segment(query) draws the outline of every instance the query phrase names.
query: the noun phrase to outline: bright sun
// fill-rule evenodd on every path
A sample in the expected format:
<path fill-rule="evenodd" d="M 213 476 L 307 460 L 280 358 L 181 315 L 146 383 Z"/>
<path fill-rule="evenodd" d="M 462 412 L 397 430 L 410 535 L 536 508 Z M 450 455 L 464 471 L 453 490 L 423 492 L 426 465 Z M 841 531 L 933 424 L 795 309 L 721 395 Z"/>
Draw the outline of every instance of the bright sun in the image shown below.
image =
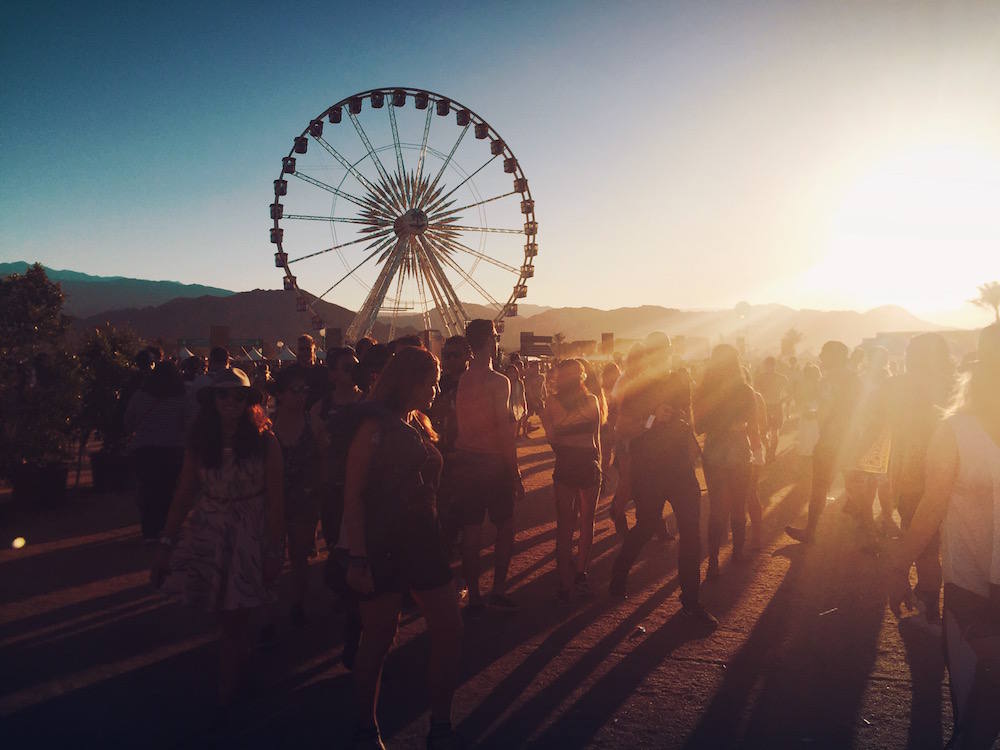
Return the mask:
<path fill-rule="evenodd" d="M 936 146 L 907 150 L 877 164 L 847 189 L 832 215 L 825 257 L 807 273 L 806 285 L 852 297 L 859 309 L 891 300 L 921 314 L 959 308 L 975 293 L 976 285 L 1000 276 L 1000 155 L 969 147 Z"/>

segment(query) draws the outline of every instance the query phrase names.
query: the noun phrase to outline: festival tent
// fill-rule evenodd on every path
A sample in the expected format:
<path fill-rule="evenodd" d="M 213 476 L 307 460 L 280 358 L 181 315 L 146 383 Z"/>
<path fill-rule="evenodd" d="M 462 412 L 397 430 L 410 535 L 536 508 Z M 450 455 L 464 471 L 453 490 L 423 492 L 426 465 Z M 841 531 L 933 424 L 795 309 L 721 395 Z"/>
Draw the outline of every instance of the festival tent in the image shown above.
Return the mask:
<path fill-rule="evenodd" d="M 290 351 L 287 347 L 281 347 L 278 351 L 277 359 L 281 362 L 285 362 L 296 361 L 297 358 L 295 354 Z"/>
<path fill-rule="evenodd" d="M 254 362 L 260 362 L 263 358 L 259 352 L 257 352 L 255 348 L 251 347 L 249 348 L 243 347 L 243 352 L 247 360 Z"/>
<path fill-rule="evenodd" d="M 178 356 L 178 359 L 182 361 L 188 358 L 195 356 L 193 352 L 185 346 L 181 345 L 179 348 L 177 356 Z"/>

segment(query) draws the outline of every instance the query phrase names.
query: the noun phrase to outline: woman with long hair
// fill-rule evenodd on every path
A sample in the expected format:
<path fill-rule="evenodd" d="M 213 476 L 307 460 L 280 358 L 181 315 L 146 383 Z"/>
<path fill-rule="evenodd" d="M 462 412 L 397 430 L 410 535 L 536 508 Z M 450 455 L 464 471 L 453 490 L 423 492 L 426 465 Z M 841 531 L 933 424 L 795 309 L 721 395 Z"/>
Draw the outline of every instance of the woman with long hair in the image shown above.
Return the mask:
<path fill-rule="evenodd" d="M 374 385 L 370 401 L 359 407 L 366 410 L 353 439 L 347 457 L 342 537 L 347 549 L 347 584 L 358 594 L 363 633 L 354 668 L 359 713 L 355 747 L 382 748 L 376 713 L 382 667 L 396 634 L 403 593 L 409 590 L 426 618 L 431 644 L 428 685 L 431 708 L 431 723 L 427 747 L 452 747 L 456 737 L 451 727 L 451 704 L 458 677 L 463 626 L 446 552 L 442 544 L 435 499 L 443 460 L 424 430 L 413 425 L 413 413 L 428 410 L 436 394 L 440 370 L 437 358 L 425 349 L 405 347 L 390 360 Z"/>
<path fill-rule="evenodd" d="M 890 605 L 899 616 L 901 603 L 910 601 L 909 569 L 941 530 L 944 589 L 943 631 L 956 726 L 950 748 L 990 748 L 1000 733 L 1000 714 L 996 709 L 1000 685 L 1000 545 L 997 523 L 1000 513 L 1000 323 L 982 330 L 976 358 L 953 411 L 935 430 L 926 451 L 926 466 L 923 492 L 902 542 L 891 559 L 889 574 Z"/>
<path fill-rule="evenodd" d="M 594 520 L 601 482 L 600 428 L 604 418 L 598 397 L 586 389 L 586 368 L 581 360 L 569 359 L 559 363 L 556 372 L 556 396 L 550 399 L 543 413 L 543 425 L 555 455 L 553 478 L 557 525 L 557 564 L 559 579 L 558 600 L 568 601 L 572 586 L 583 596 L 590 592 L 588 571 L 593 540 Z M 579 523 L 578 553 L 574 564 L 572 552 L 573 532 Z"/>
<path fill-rule="evenodd" d="M 290 619 L 293 625 L 301 628 L 305 623 L 305 597 L 307 586 L 308 556 L 315 543 L 315 534 L 319 516 L 321 495 L 325 490 L 325 459 L 327 448 L 327 435 L 320 423 L 306 412 L 309 372 L 304 366 L 294 364 L 280 370 L 270 389 L 276 401 L 274 417 L 274 433 L 280 443 L 283 458 L 284 504 L 288 557 L 291 564 L 291 592 Z"/>
<path fill-rule="evenodd" d="M 703 463 L 710 503 L 710 512 L 708 536 L 709 562 L 706 577 L 712 579 L 719 575 L 719 553 L 727 525 L 731 526 L 733 537 L 733 561 L 741 559 L 745 542 L 746 504 L 749 491 L 751 455 L 751 435 L 759 439 L 754 391 L 745 381 L 737 350 L 730 345 L 720 344 L 714 348 L 702 379 L 695 394 L 694 405 L 695 430 L 706 435 L 703 454 Z"/>
<path fill-rule="evenodd" d="M 198 398 L 202 403 L 187 445 L 182 471 L 151 571 L 153 584 L 180 598 L 185 603 L 219 615 L 221 620 L 219 695 L 222 707 L 232 703 L 250 644 L 252 614 L 274 601 L 273 588 L 280 571 L 284 522 L 281 449 L 261 408 L 251 397 L 250 380 L 240 369 L 217 372 L 210 386 L 202 388 Z"/>

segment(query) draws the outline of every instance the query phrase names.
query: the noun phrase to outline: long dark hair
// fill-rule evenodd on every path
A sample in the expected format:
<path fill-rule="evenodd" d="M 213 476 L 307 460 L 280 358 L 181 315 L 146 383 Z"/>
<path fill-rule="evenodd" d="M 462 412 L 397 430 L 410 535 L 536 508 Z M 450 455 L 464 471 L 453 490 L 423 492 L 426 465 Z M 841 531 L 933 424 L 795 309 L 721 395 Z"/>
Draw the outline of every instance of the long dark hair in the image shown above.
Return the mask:
<path fill-rule="evenodd" d="M 440 369 L 437 357 L 425 349 L 410 347 L 404 347 L 398 351 L 386 365 L 374 387 L 374 399 L 393 411 L 400 411 L 406 407 L 415 388 L 426 381 L 433 374 L 437 374 Z"/>
<path fill-rule="evenodd" d="M 221 467 L 223 450 L 222 421 L 215 404 L 215 391 L 211 390 L 200 408 L 188 437 L 188 446 L 199 462 L 202 468 L 216 469 Z M 264 452 L 264 433 L 269 432 L 272 426 L 261 406 L 250 399 L 249 394 L 246 406 L 239 418 L 231 446 L 238 462 L 255 460 L 261 458 Z"/>
<path fill-rule="evenodd" d="M 732 398 L 741 390 L 747 388 L 738 351 L 729 344 L 720 344 L 714 348 L 700 383 L 696 391 L 694 402 L 698 432 L 711 432 L 716 429 L 728 427 L 725 421 Z"/>

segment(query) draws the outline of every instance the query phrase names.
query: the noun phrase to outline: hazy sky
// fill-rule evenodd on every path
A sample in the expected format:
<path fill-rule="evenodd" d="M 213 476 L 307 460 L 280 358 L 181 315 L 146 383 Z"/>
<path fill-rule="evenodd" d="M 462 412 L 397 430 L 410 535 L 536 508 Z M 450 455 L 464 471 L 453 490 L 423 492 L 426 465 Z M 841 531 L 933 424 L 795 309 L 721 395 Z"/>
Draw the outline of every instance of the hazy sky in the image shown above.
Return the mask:
<path fill-rule="evenodd" d="M 988 315 L 965 303 L 981 282 L 1000 278 L 1000 3 L 807 3 L 782 3 L 404 3 L 6 3 L 0 31 L 0 142 L 5 157 L 0 192 L 0 260 L 30 260 L 92 273 L 201 282 L 239 290 L 280 285 L 267 236 L 271 184 L 294 135 L 328 105 L 356 91 L 393 84 L 425 87 L 460 100 L 491 121 L 517 155 L 537 201 L 540 251 L 527 302 L 550 305 L 728 307 L 741 300 L 813 307 L 871 307 L 895 302 L 939 321 L 971 324 L 988 322 Z M 325 289 L 331 279 L 301 272 L 303 287 Z"/>

